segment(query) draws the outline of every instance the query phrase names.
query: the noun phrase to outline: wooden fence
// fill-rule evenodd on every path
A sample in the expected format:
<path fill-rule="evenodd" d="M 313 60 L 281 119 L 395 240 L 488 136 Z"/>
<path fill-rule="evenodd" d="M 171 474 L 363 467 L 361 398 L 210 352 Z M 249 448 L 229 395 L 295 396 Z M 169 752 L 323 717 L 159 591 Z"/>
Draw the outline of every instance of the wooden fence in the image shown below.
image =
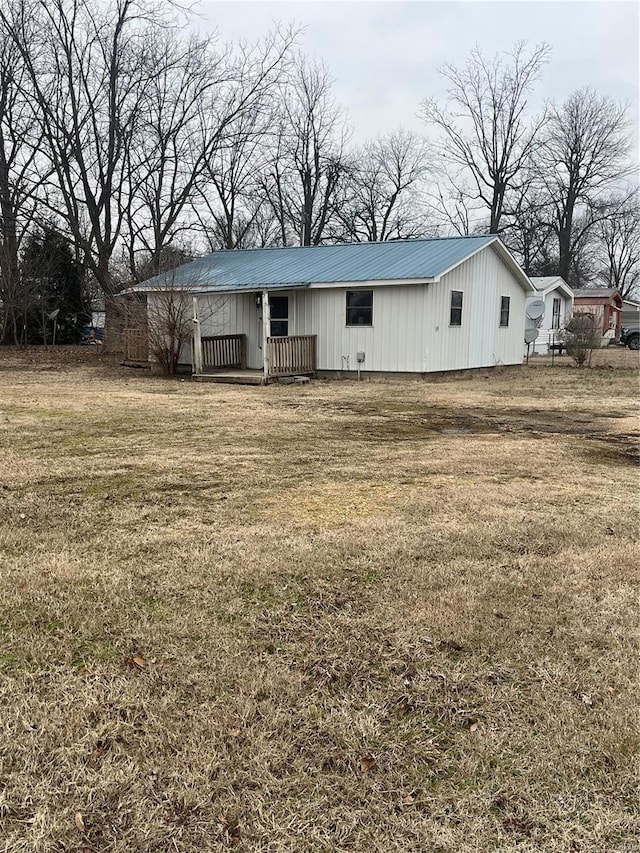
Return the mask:
<path fill-rule="evenodd" d="M 270 376 L 281 376 L 316 373 L 316 334 L 306 336 L 272 337 L 267 338 L 267 346 L 268 372 Z"/>
<path fill-rule="evenodd" d="M 124 331 L 124 339 L 125 361 L 135 363 L 147 363 L 149 356 L 149 338 L 147 329 L 138 327 L 134 328 L 125 326 Z"/>
<path fill-rule="evenodd" d="M 246 335 L 228 335 L 208 337 L 202 337 L 203 367 L 205 371 L 210 369 L 233 368 L 244 369 L 246 365 Z"/>

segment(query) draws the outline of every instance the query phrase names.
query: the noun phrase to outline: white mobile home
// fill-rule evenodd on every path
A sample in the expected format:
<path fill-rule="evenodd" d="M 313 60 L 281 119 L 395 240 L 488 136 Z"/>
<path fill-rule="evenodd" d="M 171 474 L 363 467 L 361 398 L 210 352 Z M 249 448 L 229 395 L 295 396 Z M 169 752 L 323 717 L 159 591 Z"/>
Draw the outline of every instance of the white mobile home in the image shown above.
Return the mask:
<path fill-rule="evenodd" d="M 527 306 L 533 301 L 539 299 L 544 302 L 544 313 L 541 319 L 538 338 L 531 344 L 530 353 L 547 353 L 549 347 L 553 340 L 566 325 L 572 316 L 574 295 L 572 290 L 561 276 L 551 276 L 549 277 L 531 277 L 531 282 L 536 291 L 535 295 L 527 300 Z"/>
<path fill-rule="evenodd" d="M 497 235 L 477 237 L 446 238 L 319 246 L 220 251 L 136 286 L 135 291 L 145 293 L 150 307 L 170 286 L 194 301 L 197 313 L 192 348 L 185 347 L 180 360 L 192 362 L 194 375 L 212 375 L 232 368 L 258 372 L 264 381 L 277 376 L 311 373 L 425 373 L 518 364 L 522 362 L 526 298 L 534 292 L 530 282 Z"/>

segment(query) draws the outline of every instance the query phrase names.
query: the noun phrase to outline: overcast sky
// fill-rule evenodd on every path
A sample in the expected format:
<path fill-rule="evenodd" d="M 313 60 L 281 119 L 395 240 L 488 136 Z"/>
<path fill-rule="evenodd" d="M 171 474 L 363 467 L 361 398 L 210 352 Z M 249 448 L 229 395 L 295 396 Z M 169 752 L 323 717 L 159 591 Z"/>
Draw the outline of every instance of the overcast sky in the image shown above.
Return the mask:
<path fill-rule="evenodd" d="M 639 4 L 635 2 L 593 2 L 558 0 L 486 2 L 427 2 L 347 2 L 340 0 L 317 2 L 220 2 L 203 0 L 198 4 L 201 28 L 218 29 L 224 41 L 244 38 L 252 41 L 267 33 L 276 21 L 306 26 L 300 45 L 306 54 L 323 59 L 334 77 L 334 95 L 347 113 L 357 141 L 401 127 L 424 130 L 416 114 L 422 97 L 444 95 L 444 85 L 437 70 L 445 61 L 460 65 L 477 42 L 488 57 L 524 39 L 533 44 L 546 40 L 551 46 L 554 54 L 535 93 L 536 107 L 547 98 L 561 100 L 576 88 L 589 85 L 617 99 L 632 102 L 632 121 L 638 127 L 639 51 Z"/>

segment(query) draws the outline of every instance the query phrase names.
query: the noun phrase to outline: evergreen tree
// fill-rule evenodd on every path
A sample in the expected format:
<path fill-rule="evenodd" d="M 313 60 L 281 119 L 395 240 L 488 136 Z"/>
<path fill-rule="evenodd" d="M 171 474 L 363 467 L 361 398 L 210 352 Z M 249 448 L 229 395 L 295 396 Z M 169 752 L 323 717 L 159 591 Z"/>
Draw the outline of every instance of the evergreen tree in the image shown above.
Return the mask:
<path fill-rule="evenodd" d="M 27 333 L 27 340 L 31 343 L 52 342 L 53 323 L 48 318 L 54 311 L 58 311 L 56 322 L 56 344 L 77 344 L 81 339 L 81 328 L 91 320 L 86 305 L 83 267 L 73 256 L 69 242 L 64 236 L 52 228 L 45 228 L 41 234 L 31 236 L 24 250 L 22 275 L 25 290 L 29 295 L 24 321 Z"/>

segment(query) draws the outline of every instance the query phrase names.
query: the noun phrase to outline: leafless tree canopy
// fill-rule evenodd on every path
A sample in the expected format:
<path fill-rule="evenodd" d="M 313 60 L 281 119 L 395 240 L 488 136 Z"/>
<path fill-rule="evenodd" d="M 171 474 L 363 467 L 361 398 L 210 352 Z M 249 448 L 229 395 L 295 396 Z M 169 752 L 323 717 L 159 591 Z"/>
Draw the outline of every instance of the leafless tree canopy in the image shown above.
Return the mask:
<path fill-rule="evenodd" d="M 516 188 L 533 152 L 538 145 L 540 132 L 546 123 L 546 113 L 532 120 L 527 113 L 528 99 L 533 87 L 550 55 L 549 45 L 541 44 L 528 53 L 523 41 L 503 58 L 486 59 L 478 47 L 473 50 L 462 70 L 448 63 L 440 71 L 448 85 L 446 105 L 442 106 L 433 98 L 426 99 L 421 107 L 424 120 L 440 132 L 439 153 L 444 168 L 456 170 L 452 180 L 460 195 L 489 212 L 489 233 L 499 233 L 501 221 L 510 191 Z"/>
<path fill-rule="evenodd" d="M 608 206 L 608 215 L 601 219 L 595 239 L 599 242 L 604 262 L 600 275 L 606 286 L 617 289 L 623 298 L 632 297 L 636 294 L 640 283 L 640 208 L 638 204 L 638 195 L 636 191 L 629 198 L 613 198 Z"/>
<path fill-rule="evenodd" d="M 38 297 L 23 274 L 23 247 L 29 234 L 49 227 L 64 235 L 91 282 L 107 301 L 128 283 L 156 274 L 168 261 L 220 248 L 384 240 L 451 234 L 500 233 L 530 273 L 561 274 L 573 284 L 610 283 L 628 295 L 638 286 L 638 199 L 630 192 L 627 108 L 587 88 L 574 93 L 562 105 L 550 104 L 538 116 L 531 113 L 529 99 L 550 57 L 549 46 L 520 43 L 504 56 L 486 59 L 477 47 L 461 69 L 449 65 L 441 70 L 449 90 L 445 104 L 426 97 L 421 112 L 434 139 L 398 129 L 356 146 L 344 112 L 333 95 L 330 70 L 299 52 L 300 33 L 294 28 L 277 28 L 255 44 L 230 44 L 215 35 L 197 36 L 181 25 L 185 14 L 178 4 L 151 0 L 5 0 L 0 6 L 0 341 L 16 342 L 30 301 Z"/>
<path fill-rule="evenodd" d="M 574 249 L 591 229 L 608 214 L 607 206 L 602 204 L 603 198 L 630 170 L 628 158 L 629 145 L 627 109 L 606 96 L 602 96 L 586 87 L 574 93 L 560 106 L 552 106 L 536 161 L 535 173 L 536 179 L 546 198 L 546 216 L 558 240 L 558 273 L 566 279 L 570 277 Z M 581 227 L 576 229 L 576 219 L 581 216 Z"/>
<path fill-rule="evenodd" d="M 0 27 L 0 310 L 0 341 L 16 343 L 20 340 L 20 330 L 25 304 L 31 300 L 20 271 L 20 250 L 25 238 L 30 232 L 38 213 L 38 195 L 47 179 L 47 160 L 41 157 L 42 134 L 32 107 L 30 86 L 26 66 L 17 46 L 6 31 Z"/>
<path fill-rule="evenodd" d="M 288 76 L 283 80 L 279 94 L 279 110 L 275 120 L 275 128 L 270 157 L 262 179 L 262 191 L 279 228 L 279 236 L 281 244 L 317 245 L 325 240 L 331 220 L 334 216 L 341 186 L 347 176 L 345 149 L 348 133 L 345 121 L 333 98 L 329 73 L 322 64 L 311 64 L 300 54 L 295 57 Z"/>
<path fill-rule="evenodd" d="M 424 235 L 428 227 L 421 197 L 429 170 L 428 148 L 425 141 L 412 133 L 400 131 L 379 138 L 353 153 L 349 167 L 349 180 L 345 181 L 342 198 L 336 207 L 335 239 L 360 242 L 407 238 Z"/>

